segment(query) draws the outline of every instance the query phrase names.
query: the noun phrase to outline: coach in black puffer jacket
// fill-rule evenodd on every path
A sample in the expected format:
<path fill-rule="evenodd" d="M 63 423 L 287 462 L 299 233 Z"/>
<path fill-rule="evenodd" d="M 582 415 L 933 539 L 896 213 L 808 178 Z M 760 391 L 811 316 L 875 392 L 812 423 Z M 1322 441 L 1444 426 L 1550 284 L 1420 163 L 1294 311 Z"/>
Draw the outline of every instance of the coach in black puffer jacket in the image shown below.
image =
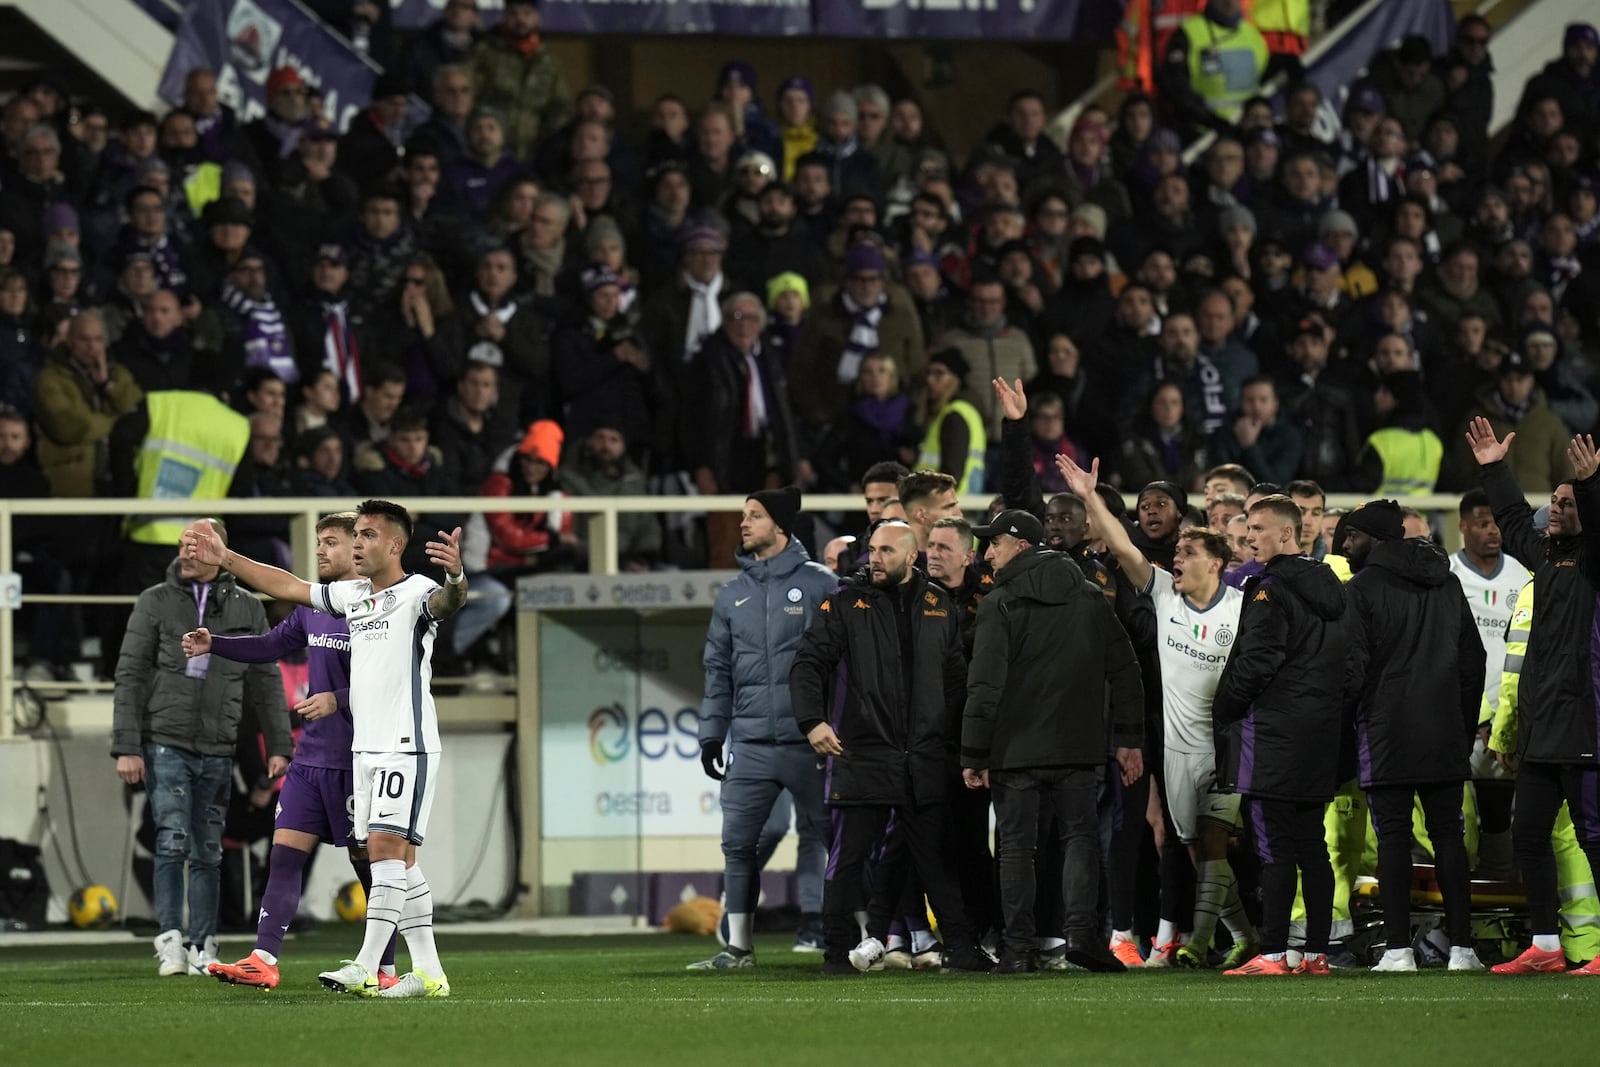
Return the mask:
<path fill-rule="evenodd" d="M 1366 556 L 1346 554 L 1358 571 L 1345 587 L 1349 649 L 1345 672 L 1345 697 L 1355 708 L 1359 778 L 1362 788 L 1465 781 L 1470 775 L 1469 759 L 1481 701 L 1485 654 L 1468 602 L 1450 569 L 1448 556 L 1428 540 L 1380 540 Z"/>
<path fill-rule="evenodd" d="M 803 737 L 826 720 L 833 728 L 845 752 L 829 758 L 826 800 L 831 806 L 931 804 L 944 802 L 948 789 L 946 735 L 964 700 L 966 671 L 956 607 L 949 594 L 914 569 L 910 581 L 893 588 L 876 588 L 863 571 L 826 598 L 796 652 L 789 677 L 793 712 Z M 897 617 L 902 610 L 909 618 L 914 662 L 902 664 Z"/>
<path fill-rule="evenodd" d="M 1067 555 L 1030 547 L 996 573 L 994 589 L 980 603 L 961 742 L 963 766 L 996 770 L 1104 765 L 1110 747 L 1140 749 L 1143 732 L 1143 696 L 1139 666 L 1127 636 L 1098 587 L 1087 580 Z"/>
<path fill-rule="evenodd" d="M 1219 792 L 1236 792 L 1259 798 L 1299 802 L 1327 802 L 1334 794 L 1341 716 L 1340 708 L 1346 648 L 1343 620 L 1345 605 L 1339 580 L 1327 566 L 1306 557 L 1285 555 L 1274 557 L 1263 571 L 1246 582 L 1238 637 L 1212 704 L 1218 750 Z"/>

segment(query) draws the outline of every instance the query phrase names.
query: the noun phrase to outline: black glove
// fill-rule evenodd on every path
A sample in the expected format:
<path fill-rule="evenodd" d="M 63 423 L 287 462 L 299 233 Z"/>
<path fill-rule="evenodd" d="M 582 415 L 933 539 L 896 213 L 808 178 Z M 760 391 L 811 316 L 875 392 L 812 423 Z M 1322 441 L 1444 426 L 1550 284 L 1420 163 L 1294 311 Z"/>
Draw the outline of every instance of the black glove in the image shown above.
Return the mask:
<path fill-rule="evenodd" d="M 723 743 L 719 740 L 712 740 L 702 743 L 700 757 L 703 769 L 707 776 L 714 780 L 720 781 L 725 778 L 725 764 L 723 756 Z"/>

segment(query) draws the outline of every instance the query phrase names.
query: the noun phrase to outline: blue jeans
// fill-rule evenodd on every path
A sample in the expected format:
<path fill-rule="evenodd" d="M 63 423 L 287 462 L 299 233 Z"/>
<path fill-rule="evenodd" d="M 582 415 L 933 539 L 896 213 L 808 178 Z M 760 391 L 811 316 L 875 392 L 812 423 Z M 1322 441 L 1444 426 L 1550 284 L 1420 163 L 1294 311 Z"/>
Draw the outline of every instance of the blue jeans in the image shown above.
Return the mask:
<path fill-rule="evenodd" d="M 145 786 L 157 833 L 153 879 L 157 921 L 161 932 L 183 929 L 184 863 L 189 864 L 188 891 L 191 943 L 201 944 L 217 930 L 223 831 L 231 783 L 232 765 L 231 757 L 207 756 L 160 744 L 144 745 Z"/>
<path fill-rule="evenodd" d="M 453 646 L 457 656 L 464 655 L 480 639 L 490 632 L 511 609 L 514 595 L 506 585 L 488 573 L 482 572 L 470 575 L 468 600 L 457 615 Z"/>

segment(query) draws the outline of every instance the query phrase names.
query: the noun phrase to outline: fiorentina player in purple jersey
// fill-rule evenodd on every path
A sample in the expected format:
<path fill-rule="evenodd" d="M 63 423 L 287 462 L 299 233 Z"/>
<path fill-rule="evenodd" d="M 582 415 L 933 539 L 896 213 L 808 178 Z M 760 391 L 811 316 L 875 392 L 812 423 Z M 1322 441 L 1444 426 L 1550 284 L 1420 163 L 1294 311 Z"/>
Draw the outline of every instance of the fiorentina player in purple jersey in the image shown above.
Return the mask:
<path fill-rule="evenodd" d="M 272 662 L 298 650 L 306 649 L 310 695 L 294 708 L 306 723 L 279 797 L 268 881 L 263 892 L 255 950 L 237 964 L 212 963 L 208 971 L 222 982 L 272 989 L 279 983 L 278 955 L 301 898 L 304 868 L 320 840 L 346 847 L 363 889 L 370 889 L 371 870 L 366 851 L 353 836 L 352 740 L 353 724 L 349 705 L 350 639 L 347 621 L 299 606 L 268 634 L 246 638 L 210 636 L 210 653 L 241 662 Z M 318 576 L 323 583 L 356 577 L 353 560 L 355 512 L 325 515 L 316 527 Z M 394 984 L 394 940 L 384 952 L 379 977 L 380 986 Z"/>

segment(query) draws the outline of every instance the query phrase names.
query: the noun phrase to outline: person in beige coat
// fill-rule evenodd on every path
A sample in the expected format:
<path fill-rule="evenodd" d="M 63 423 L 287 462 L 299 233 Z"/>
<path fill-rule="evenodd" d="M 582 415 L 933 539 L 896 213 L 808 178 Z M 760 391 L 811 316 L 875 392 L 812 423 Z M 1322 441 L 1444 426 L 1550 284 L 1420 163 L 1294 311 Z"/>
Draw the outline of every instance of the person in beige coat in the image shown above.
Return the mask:
<path fill-rule="evenodd" d="M 971 284 L 967 298 L 967 311 L 962 323 L 943 334 L 934 346 L 940 349 L 951 347 L 959 349 L 971 368 L 973 381 L 992 381 L 996 379 L 1031 381 L 1039 370 L 1032 343 L 1025 332 L 1011 327 L 1004 314 L 1006 294 L 1002 281 L 992 277 L 980 277 Z M 984 418 L 989 440 L 1000 440 L 1003 414 L 995 403 L 992 389 L 973 390 L 972 400 Z"/>

